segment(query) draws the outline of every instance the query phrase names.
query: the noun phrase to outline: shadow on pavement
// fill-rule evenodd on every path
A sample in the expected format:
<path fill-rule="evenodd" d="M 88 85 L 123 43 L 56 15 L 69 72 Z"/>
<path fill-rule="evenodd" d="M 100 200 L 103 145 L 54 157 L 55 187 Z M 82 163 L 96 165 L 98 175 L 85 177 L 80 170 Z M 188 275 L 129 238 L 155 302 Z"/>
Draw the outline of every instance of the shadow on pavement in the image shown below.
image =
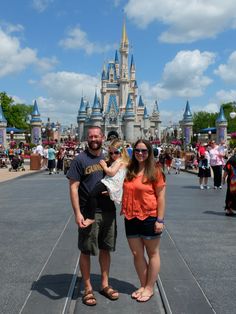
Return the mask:
<path fill-rule="evenodd" d="M 226 216 L 225 213 L 225 211 L 220 212 L 214 211 L 212 211 L 208 210 L 210 211 L 205 211 L 202 213 L 207 214 L 208 214 L 220 216 Z M 236 217 L 236 213 L 234 216 L 229 216 L 232 217 Z"/>
<path fill-rule="evenodd" d="M 32 291 L 36 291 L 41 294 L 49 298 L 54 300 L 61 299 L 67 297 L 68 293 L 68 287 L 69 287 L 73 277 L 73 274 L 57 274 L 53 275 L 45 275 L 41 277 L 37 281 L 33 282 L 31 289 Z"/>

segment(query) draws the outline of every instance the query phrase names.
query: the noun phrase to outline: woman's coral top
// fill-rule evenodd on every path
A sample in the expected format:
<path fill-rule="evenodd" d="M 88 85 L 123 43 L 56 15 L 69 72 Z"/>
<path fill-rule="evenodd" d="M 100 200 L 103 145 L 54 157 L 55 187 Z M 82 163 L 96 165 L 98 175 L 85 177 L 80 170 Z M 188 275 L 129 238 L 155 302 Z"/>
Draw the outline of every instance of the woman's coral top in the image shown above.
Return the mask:
<path fill-rule="evenodd" d="M 157 181 L 153 183 L 143 183 L 142 181 L 143 175 L 138 176 L 130 181 L 125 181 L 123 186 L 123 190 L 122 207 L 121 212 L 128 220 L 133 218 L 137 218 L 143 220 L 150 216 L 157 217 L 158 211 L 157 205 L 158 203 L 157 197 L 155 191 L 155 187 L 164 187 L 166 184 L 164 180 L 164 176 L 160 170 L 157 175 Z"/>

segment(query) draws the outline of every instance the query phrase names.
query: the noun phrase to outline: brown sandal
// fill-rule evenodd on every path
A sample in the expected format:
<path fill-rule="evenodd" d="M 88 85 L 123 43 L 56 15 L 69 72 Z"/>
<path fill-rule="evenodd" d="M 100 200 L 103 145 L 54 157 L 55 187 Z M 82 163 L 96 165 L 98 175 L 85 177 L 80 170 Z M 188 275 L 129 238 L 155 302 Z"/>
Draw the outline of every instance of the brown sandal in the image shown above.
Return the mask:
<path fill-rule="evenodd" d="M 97 302 L 96 303 L 96 299 L 92 290 L 87 290 L 89 291 L 85 291 L 83 297 L 82 296 L 82 301 L 85 305 L 90 306 L 95 306 Z"/>
<path fill-rule="evenodd" d="M 104 288 L 100 291 L 100 294 L 113 301 L 118 299 L 119 297 L 119 295 L 115 296 L 116 295 L 113 295 L 118 293 L 118 291 L 113 289 L 111 286 L 108 286 Z"/>

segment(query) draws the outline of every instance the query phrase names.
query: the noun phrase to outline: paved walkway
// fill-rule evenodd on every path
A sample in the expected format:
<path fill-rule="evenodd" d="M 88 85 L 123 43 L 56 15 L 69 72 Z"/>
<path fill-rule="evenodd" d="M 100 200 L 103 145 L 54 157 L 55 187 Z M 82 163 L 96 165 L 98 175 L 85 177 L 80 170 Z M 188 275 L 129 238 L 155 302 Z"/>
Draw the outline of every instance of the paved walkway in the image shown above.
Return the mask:
<path fill-rule="evenodd" d="M 28 161 L 26 158 L 24 165 L 25 171 L 19 170 L 21 171 L 9 171 L 9 170 L 11 167 L 12 166 L 8 164 L 8 168 L 0 168 L 0 182 L 3 182 L 8 181 L 14 179 L 18 177 L 27 175 L 41 171 L 42 170 L 30 170 L 30 162 L 29 158 Z"/>

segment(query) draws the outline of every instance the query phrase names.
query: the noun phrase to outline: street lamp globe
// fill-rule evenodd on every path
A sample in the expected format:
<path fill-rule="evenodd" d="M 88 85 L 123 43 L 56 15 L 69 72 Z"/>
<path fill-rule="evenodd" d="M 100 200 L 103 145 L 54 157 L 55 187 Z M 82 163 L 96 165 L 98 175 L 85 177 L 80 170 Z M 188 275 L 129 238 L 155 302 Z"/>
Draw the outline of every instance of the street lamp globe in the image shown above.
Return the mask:
<path fill-rule="evenodd" d="M 230 116 L 233 120 L 236 116 L 236 112 L 230 112 Z"/>

